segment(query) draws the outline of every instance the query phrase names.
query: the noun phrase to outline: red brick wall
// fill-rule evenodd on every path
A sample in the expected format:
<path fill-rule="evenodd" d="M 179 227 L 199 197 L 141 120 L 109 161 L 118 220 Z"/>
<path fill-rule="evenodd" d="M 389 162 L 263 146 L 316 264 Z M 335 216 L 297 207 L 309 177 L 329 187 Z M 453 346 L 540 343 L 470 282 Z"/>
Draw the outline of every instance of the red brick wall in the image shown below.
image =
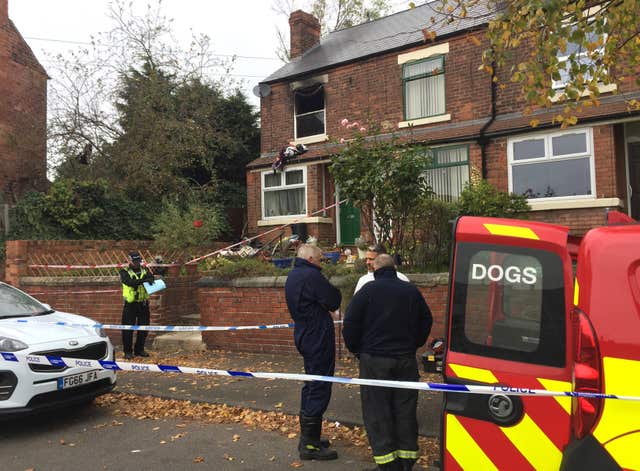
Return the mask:
<path fill-rule="evenodd" d="M 289 314 L 285 299 L 283 286 L 265 287 L 202 286 L 198 290 L 198 298 L 201 311 L 201 324 L 206 325 L 229 326 L 248 325 L 284 324 L 293 322 Z M 236 351 L 272 353 L 297 353 L 293 340 L 293 329 L 268 329 L 259 331 L 217 332 L 203 332 L 203 339 L 211 349 L 220 349 Z M 433 284 L 433 286 L 418 286 L 433 313 L 434 323 L 430 338 L 440 337 L 444 335 L 448 288 L 447 284 Z M 336 328 L 337 351 L 346 352 L 339 328 Z M 346 309 L 346 305 L 342 306 L 342 314 Z"/>
<path fill-rule="evenodd" d="M 121 286 L 117 277 L 84 277 L 74 278 L 30 277 L 21 279 L 21 289 L 30 294 L 40 301 L 48 304 L 57 310 L 85 316 L 104 324 L 120 324 L 123 304 Z M 152 295 L 150 301 L 151 325 L 174 325 L 180 320 L 181 316 L 198 313 L 198 309 L 195 283 L 197 275 L 188 276 L 168 276 L 164 278 L 167 285 L 166 289 Z M 121 344 L 120 331 L 109 330 L 108 334 L 114 344 Z M 149 337 L 150 341 L 156 333 L 151 332 Z"/>
<path fill-rule="evenodd" d="M 0 192 L 8 202 L 15 202 L 20 195 L 29 190 L 46 190 L 46 126 L 47 78 L 46 73 L 11 21 L 0 16 Z"/>

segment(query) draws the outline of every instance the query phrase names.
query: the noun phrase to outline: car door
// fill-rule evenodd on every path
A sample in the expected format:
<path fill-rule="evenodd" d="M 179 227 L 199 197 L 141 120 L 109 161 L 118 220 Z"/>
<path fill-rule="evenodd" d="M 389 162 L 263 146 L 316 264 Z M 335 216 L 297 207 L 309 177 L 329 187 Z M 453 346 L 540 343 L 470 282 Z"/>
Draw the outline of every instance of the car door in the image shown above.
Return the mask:
<path fill-rule="evenodd" d="M 572 264 L 567 248 L 568 228 L 540 223 L 505 219 L 462 217 L 456 223 L 450 290 L 444 375 L 447 383 L 462 384 L 498 385 L 507 388 L 538 389 L 569 391 L 572 387 L 570 310 L 572 305 Z M 571 439 L 571 399 L 567 397 L 545 397 L 505 395 L 498 391 L 494 394 L 446 393 L 442 421 L 442 461 L 445 470 L 556 470 L 560 468 L 563 450 Z"/>

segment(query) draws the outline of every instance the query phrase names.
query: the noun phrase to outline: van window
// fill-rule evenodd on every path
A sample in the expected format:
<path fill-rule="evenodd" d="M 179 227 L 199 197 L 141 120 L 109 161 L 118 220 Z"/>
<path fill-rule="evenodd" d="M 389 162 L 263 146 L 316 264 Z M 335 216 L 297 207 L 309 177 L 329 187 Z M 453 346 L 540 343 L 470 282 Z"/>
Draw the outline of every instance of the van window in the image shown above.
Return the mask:
<path fill-rule="evenodd" d="M 458 243 L 456 251 L 452 313 L 452 328 L 451 349 L 455 351 L 516 361 L 557 366 L 563 366 L 565 361 L 565 324 L 564 279 L 561 259 L 553 253 L 533 249 L 481 244 Z"/>

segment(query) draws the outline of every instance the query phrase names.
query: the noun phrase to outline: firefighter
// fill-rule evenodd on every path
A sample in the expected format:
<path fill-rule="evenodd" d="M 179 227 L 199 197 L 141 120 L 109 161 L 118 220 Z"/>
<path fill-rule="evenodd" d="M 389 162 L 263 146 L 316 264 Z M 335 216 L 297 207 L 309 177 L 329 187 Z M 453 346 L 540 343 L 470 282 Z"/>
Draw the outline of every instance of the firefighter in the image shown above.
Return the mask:
<path fill-rule="evenodd" d="M 134 251 L 129 254 L 130 262 L 128 267 L 120 270 L 120 277 L 122 284 L 124 303 L 121 321 L 123 325 L 149 325 L 150 321 L 149 296 L 143 285 L 144 282 L 154 283 L 154 275 L 145 267 L 141 266 L 142 257 L 139 252 Z M 133 331 L 129 330 L 122 330 L 122 338 L 124 357 L 127 360 L 132 359 L 134 355 L 142 357 L 148 357 L 149 355 L 145 350 L 145 342 L 148 332 L 139 330 L 136 337 L 135 347 L 132 348 L 133 338 Z"/>
<path fill-rule="evenodd" d="M 330 312 L 338 309 L 341 302 L 341 293 L 321 274 L 321 261 L 322 253 L 319 248 L 308 244 L 304 244 L 299 247 L 293 269 L 288 275 L 285 286 L 285 295 L 290 314 L 295 323 L 294 332 L 294 340 L 296 347 L 304 359 L 304 366 L 306 374 L 333 376 L 335 367 L 335 335 L 334 324 Z M 331 398 L 331 382 L 309 381 L 304 384 L 301 395 L 299 455 L 302 460 L 332 460 L 338 457 L 337 452 L 328 448 L 329 442 L 321 439 L 322 418 Z"/>
<path fill-rule="evenodd" d="M 418 381 L 419 377 L 416 352 L 426 341 L 432 327 L 432 316 L 430 310 L 418 289 L 410 283 L 398 279 L 392 256 L 380 253 L 374 260 L 374 281 L 368 283 L 355 294 L 347 309 L 343 326 L 343 335 L 347 348 L 359 358 L 360 378 L 406 381 Z M 361 397 L 363 418 L 377 470 L 411 470 L 418 457 L 417 390 L 371 386 L 361 386 Z"/>

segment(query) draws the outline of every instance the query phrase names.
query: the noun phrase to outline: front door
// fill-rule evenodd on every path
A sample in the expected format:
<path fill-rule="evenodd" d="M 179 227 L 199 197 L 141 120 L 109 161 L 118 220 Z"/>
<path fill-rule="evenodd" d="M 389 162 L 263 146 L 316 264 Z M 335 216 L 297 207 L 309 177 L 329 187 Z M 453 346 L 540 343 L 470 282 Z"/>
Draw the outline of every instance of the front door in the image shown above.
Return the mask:
<path fill-rule="evenodd" d="M 452 282 L 450 292 L 447 346 L 444 371 L 445 381 L 454 384 L 479 384 L 514 388 L 568 391 L 572 389 L 570 309 L 572 305 L 572 268 L 567 246 L 567 229 L 542 223 L 506 219 L 462 217 L 456 223 Z M 442 452 L 445 470 L 559 470 L 563 453 L 571 437 L 571 399 L 567 397 L 548 397 L 503 395 L 499 387 L 494 394 L 446 393 L 442 422 L 443 435 Z"/>
<path fill-rule="evenodd" d="M 348 200 L 340 206 L 340 243 L 347 245 L 351 245 L 355 244 L 355 239 L 360 236 L 360 213 L 359 209 L 353 206 Z"/>
<path fill-rule="evenodd" d="M 640 142 L 629 143 L 629 179 L 630 201 L 630 214 L 633 219 L 640 220 Z"/>

